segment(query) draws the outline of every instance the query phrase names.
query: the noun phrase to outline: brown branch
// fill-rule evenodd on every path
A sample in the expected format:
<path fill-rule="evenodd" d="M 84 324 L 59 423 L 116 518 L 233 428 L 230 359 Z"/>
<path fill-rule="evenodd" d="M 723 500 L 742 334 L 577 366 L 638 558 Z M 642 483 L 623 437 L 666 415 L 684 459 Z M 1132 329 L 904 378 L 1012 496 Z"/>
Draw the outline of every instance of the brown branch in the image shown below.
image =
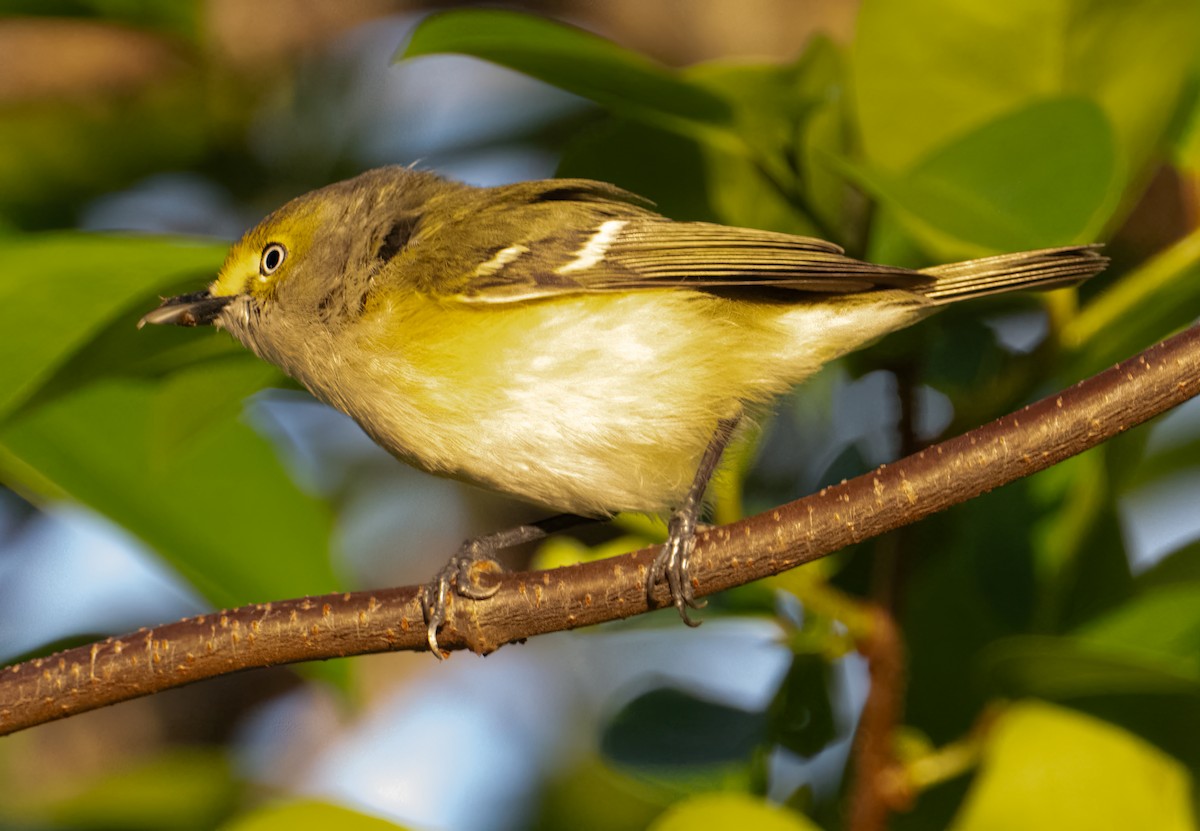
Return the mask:
<path fill-rule="evenodd" d="M 787 570 L 971 498 L 1084 451 L 1200 393 L 1200 327 L 1194 327 L 1078 385 L 968 433 L 834 487 L 743 521 L 699 534 L 692 566 L 697 595 L 706 595 Z M 425 639 L 416 586 L 265 603 L 193 618 L 21 663 L 0 671 L 0 734 L 222 674 L 257 667 L 393 650 L 424 650 Z M 439 639 L 444 648 L 485 652 L 535 635 L 629 617 L 647 611 L 644 577 L 656 550 L 652 549 L 548 571 L 499 575 L 500 591 L 488 601 L 454 601 Z M 666 603 L 665 588 L 654 599 Z"/>

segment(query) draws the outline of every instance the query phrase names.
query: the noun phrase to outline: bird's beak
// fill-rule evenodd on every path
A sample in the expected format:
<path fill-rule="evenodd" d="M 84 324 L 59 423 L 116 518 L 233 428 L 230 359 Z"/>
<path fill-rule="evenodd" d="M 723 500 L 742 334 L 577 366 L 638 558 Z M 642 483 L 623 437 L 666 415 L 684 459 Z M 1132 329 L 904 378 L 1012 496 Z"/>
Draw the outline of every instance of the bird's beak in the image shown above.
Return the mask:
<path fill-rule="evenodd" d="M 139 330 L 146 324 L 167 324 L 191 327 L 205 325 L 211 325 L 227 304 L 234 299 L 234 295 L 224 296 L 212 296 L 207 289 L 197 292 L 164 299 L 158 307 L 141 318 L 138 323 Z"/>

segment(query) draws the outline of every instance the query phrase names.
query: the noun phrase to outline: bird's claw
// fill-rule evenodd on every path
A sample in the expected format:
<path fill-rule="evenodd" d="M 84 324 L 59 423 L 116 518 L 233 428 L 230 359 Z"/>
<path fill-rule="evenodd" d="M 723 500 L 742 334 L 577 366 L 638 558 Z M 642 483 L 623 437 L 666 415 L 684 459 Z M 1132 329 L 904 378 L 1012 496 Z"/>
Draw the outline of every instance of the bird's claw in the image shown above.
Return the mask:
<path fill-rule="evenodd" d="M 684 623 L 690 627 L 700 626 L 700 621 L 692 620 L 687 610 L 703 608 L 707 601 L 696 599 L 690 573 L 690 559 L 695 543 L 696 523 L 683 512 L 677 512 L 670 520 L 668 538 L 656 556 L 647 575 L 646 586 L 647 597 L 652 597 L 656 585 L 666 581 L 672 602 Z"/>
<path fill-rule="evenodd" d="M 497 572 L 502 570 L 501 565 L 487 555 L 491 551 L 472 540 L 465 543 L 457 554 L 448 561 L 422 589 L 421 603 L 426 626 L 427 642 L 434 655 L 440 658 L 447 657 L 437 642 L 437 632 L 446 619 L 451 591 L 471 600 L 482 600 L 494 596 L 500 588 L 499 584 L 483 585 L 478 578 L 482 572 Z"/>

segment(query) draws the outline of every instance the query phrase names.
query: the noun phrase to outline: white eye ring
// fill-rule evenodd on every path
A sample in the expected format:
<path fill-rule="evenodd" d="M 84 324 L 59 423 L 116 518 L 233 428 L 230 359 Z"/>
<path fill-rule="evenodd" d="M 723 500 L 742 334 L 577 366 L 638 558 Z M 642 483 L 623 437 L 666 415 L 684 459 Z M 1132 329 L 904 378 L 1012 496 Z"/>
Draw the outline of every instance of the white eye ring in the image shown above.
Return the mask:
<path fill-rule="evenodd" d="M 269 276 L 278 270 L 286 259 L 287 255 L 287 250 L 285 246 L 280 243 L 272 242 L 265 246 L 261 254 L 259 269 L 262 276 Z"/>

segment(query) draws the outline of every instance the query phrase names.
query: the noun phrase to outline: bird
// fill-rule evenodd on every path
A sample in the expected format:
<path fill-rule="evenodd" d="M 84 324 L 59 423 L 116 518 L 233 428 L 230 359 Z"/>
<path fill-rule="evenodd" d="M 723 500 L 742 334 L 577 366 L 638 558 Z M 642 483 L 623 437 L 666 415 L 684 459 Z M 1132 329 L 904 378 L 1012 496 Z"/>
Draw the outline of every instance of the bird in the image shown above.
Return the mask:
<path fill-rule="evenodd" d="M 769 413 L 772 402 L 828 363 L 960 300 L 1028 288 L 1048 289 L 1080 283 L 1103 270 L 1108 262 L 1096 244 L 1082 244 L 996 255 L 917 270 L 858 261 L 835 244 L 811 237 L 664 217 L 649 200 L 609 183 L 568 177 L 479 188 L 398 164 L 372 170 L 297 197 L 269 215 L 233 245 L 215 280 L 203 290 L 166 299 L 138 323 L 218 327 L 304 385 L 314 396 L 346 414 L 391 455 L 422 470 L 489 488 L 559 513 L 545 520 L 466 541 L 421 592 L 428 642 L 435 655 L 451 591 L 480 601 L 495 592 L 472 578 L 472 570 L 505 547 L 540 538 L 574 522 L 637 511 L 667 517 L 668 536 L 646 577 L 647 597 L 664 581 L 682 620 L 692 626 L 688 610 L 699 606 L 689 568 L 707 485 L 737 429 Z"/>

